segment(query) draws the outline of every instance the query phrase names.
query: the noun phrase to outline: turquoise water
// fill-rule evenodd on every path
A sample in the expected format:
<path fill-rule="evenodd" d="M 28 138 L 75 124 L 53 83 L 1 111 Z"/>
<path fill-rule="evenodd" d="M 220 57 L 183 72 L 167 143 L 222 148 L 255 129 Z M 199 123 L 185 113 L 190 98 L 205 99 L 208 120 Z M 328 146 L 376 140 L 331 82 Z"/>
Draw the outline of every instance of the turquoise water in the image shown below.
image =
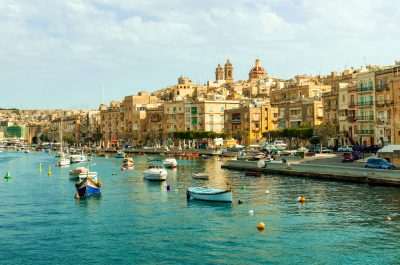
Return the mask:
<path fill-rule="evenodd" d="M 143 180 L 142 172 L 146 167 L 147 156 L 135 156 L 135 170 L 120 172 L 122 160 L 113 158 L 95 158 L 90 169 L 97 172 L 104 183 L 101 197 L 88 199 L 74 200 L 74 182 L 68 179 L 68 172 L 71 168 L 54 168 L 55 158 L 44 153 L 32 154 L 2 152 L 0 156 L 0 172 L 3 176 L 8 168 L 14 177 L 10 181 L 0 178 L 0 264 L 237 264 L 399 264 L 400 257 L 400 189 L 338 182 L 330 182 L 282 176 L 244 177 L 242 173 L 220 169 L 219 159 L 201 160 L 178 160 L 179 168 L 169 172 L 167 182 L 172 189 L 167 192 L 166 183 L 154 183 Z M 231 185 L 234 192 L 234 204 L 186 201 L 185 191 L 188 186 L 224 187 Z M 193 180 L 190 173 L 205 171 L 211 176 L 209 181 Z M 255 227 L 260 220 L 266 224 L 266 229 L 260 233 Z M 296 203 L 296 198 L 302 195 L 306 197 L 306 204 Z M 52 165 L 52 176 L 47 176 L 47 165 Z M 38 163 L 43 163 L 43 173 L 38 172 Z M 389 215 L 393 219 L 390 223 L 383 219 Z M 253 217 L 248 214 L 249 210 L 255 211 Z M 244 204 L 237 204 L 239 198 Z"/>

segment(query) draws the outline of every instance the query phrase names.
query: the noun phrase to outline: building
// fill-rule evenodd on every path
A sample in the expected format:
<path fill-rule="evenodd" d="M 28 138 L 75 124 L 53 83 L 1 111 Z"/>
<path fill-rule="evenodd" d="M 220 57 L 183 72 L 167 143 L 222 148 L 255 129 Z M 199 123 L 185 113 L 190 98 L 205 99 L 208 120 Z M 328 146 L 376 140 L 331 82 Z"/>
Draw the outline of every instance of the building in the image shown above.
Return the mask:
<path fill-rule="evenodd" d="M 400 132 L 396 129 L 399 125 L 399 115 L 398 111 L 399 97 L 398 85 L 400 73 L 400 62 L 396 62 L 396 66 L 386 69 L 376 71 L 375 76 L 375 139 L 377 144 L 383 145 L 396 144 L 400 143 L 398 133 Z"/>
<path fill-rule="evenodd" d="M 248 75 L 249 75 L 249 81 L 256 81 L 260 80 L 265 79 L 268 77 L 267 73 L 264 68 L 260 65 L 260 60 L 257 58 L 255 62 L 255 63 L 254 67 L 252 67 Z"/>
<path fill-rule="evenodd" d="M 225 110 L 224 112 L 225 118 L 224 131 L 229 138 L 236 138 L 243 144 L 249 145 L 250 144 L 256 144 L 260 143 L 263 137 L 262 134 L 269 131 L 278 129 L 278 109 L 270 106 L 270 104 L 266 102 L 253 102 L 255 103 L 243 102 L 238 108 Z"/>
<path fill-rule="evenodd" d="M 183 101 L 174 101 L 172 102 L 166 102 L 165 101 L 164 106 L 163 129 L 165 133 L 171 133 L 175 131 L 184 131 L 185 129 L 185 102 Z"/>
<path fill-rule="evenodd" d="M 233 83 L 233 66 L 229 59 L 228 59 L 224 67 L 224 77 L 227 84 L 229 84 Z"/>
<path fill-rule="evenodd" d="M 126 96 L 122 103 L 123 114 L 124 134 L 123 138 L 127 143 L 132 144 L 136 141 L 141 140 L 146 129 L 146 108 L 152 108 L 157 107 L 157 101 L 158 101 L 156 96 L 152 96 L 145 92 L 139 92 L 138 95 Z"/>
<path fill-rule="evenodd" d="M 147 121 L 146 122 L 146 128 L 144 136 L 144 143 L 149 142 L 154 144 L 158 144 L 162 145 L 163 141 L 166 137 L 166 135 L 164 135 L 164 107 L 161 105 L 156 108 L 147 109 L 146 112 L 147 112 L 146 117 Z"/>
<path fill-rule="evenodd" d="M 184 130 L 189 131 L 210 131 L 218 133 L 224 133 L 224 111 L 227 110 L 239 107 L 239 101 L 227 100 L 203 100 L 201 101 L 193 101 L 185 103 L 185 126 Z"/>
<path fill-rule="evenodd" d="M 125 142 L 124 125 L 124 112 L 122 107 L 122 103 L 118 101 L 112 101 L 108 107 L 104 104 L 100 105 L 101 127 L 100 132 L 102 136 L 102 142 L 101 146 L 105 148 L 114 148 L 119 146 Z"/>

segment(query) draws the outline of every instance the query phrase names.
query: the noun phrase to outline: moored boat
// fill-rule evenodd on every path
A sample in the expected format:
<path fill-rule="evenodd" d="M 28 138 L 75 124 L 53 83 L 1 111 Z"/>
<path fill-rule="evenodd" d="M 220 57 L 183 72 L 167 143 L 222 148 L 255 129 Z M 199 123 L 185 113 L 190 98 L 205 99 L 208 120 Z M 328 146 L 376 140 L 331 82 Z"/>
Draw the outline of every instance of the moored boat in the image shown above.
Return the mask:
<path fill-rule="evenodd" d="M 187 190 L 187 199 L 193 198 L 193 199 L 206 201 L 225 202 L 232 202 L 232 194 L 231 190 L 217 189 L 212 189 L 201 187 L 189 187 Z"/>
<path fill-rule="evenodd" d="M 69 171 L 70 179 L 78 179 L 80 174 L 86 174 L 90 171 L 87 168 L 83 167 L 78 167 L 74 169 Z"/>
<path fill-rule="evenodd" d="M 127 158 L 124 158 L 123 163 L 123 167 L 127 169 L 134 169 L 133 158 L 129 157 L 125 157 Z"/>
<path fill-rule="evenodd" d="M 165 167 L 170 168 L 175 168 L 177 166 L 177 162 L 175 158 L 165 158 L 162 162 Z"/>
<path fill-rule="evenodd" d="M 125 153 L 122 151 L 117 151 L 117 153 L 115 157 L 118 158 L 125 158 Z"/>
<path fill-rule="evenodd" d="M 209 176 L 205 173 L 193 173 L 192 176 L 194 179 L 208 180 L 209 178 Z"/>
<path fill-rule="evenodd" d="M 58 162 L 58 166 L 65 166 L 70 165 L 70 158 L 68 158 L 64 156 L 63 157 L 62 156 Z"/>
<path fill-rule="evenodd" d="M 75 155 L 71 155 L 70 158 L 70 162 L 73 163 L 86 162 L 88 160 L 86 156 L 82 154 L 73 154 Z"/>
<path fill-rule="evenodd" d="M 166 169 L 155 165 L 150 165 L 148 169 L 143 172 L 144 178 L 149 180 L 162 181 L 166 180 L 167 174 L 168 174 Z"/>
<path fill-rule="evenodd" d="M 79 176 L 79 180 L 75 185 L 77 192 L 81 197 L 93 195 L 91 194 L 99 194 L 100 192 L 101 183 L 97 181 L 97 174 L 98 173 L 94 172 L 92 173 L 96 173 L 96 178 L 93 178 L 89 175 L 83 175 Z"/>

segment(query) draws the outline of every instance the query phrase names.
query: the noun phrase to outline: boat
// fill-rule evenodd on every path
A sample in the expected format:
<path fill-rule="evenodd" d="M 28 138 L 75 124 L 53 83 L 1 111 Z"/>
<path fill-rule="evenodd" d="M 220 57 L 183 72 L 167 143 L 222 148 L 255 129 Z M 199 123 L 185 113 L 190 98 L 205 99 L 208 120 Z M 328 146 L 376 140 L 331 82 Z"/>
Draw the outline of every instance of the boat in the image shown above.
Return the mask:
<path fill-rule="evenodd" d="M 115 157 L 118 158 L 125 158 L 125 153 L 122 151 L 117 151 L 117 153 Z"/>
<path fill-rule="evenodd" d="M 129 157 L 125 157 L 127 158 L 124 158 L 123 163 L 123 167 L 127 169 L 134 169 L 134 165 L 133 162 L 134 162 L 133 158 Z"/>
<path fill-rule="evenodd" d="M 192 176 L 192 178 L 196 179 L 207 180 L 209 179 L 209 176 L 205 173 L 193 173 Z"/>
<path fill-rule="evenodd" d="M 93 194 L 99 194 L 100 192 L 101 183 L 97 180 L 97 174 L 98 173 L 94 172 L 92 173 L 96 173 L 96 177 L 95 178 L 89 175 L 81 175 L 79 176 L 79 180 L 75 185 L 78 194 L 82 197 L 89 196 Z"/>
<path fill-rule="evenodd" d="M 149 165 L 149 168 L 143 172 L 144 176 L 145 179 L 158 181 L 162 181 L 166 180 L 167 174 L 168 174 L 166 169 L 155 165 Z"/>
<path fill-rule="evenodd" d="M 78 167 L 74 169 L 69 171 L 69 175 L 71 176 L 70 179 L 76 179 L 78 178 L 80 174 L 87 174 L 89 170 L 87 168 L 83 167 Z"/>
<path fill-rule="evenodd" d="M 73 163 L 86 162 L 88 161 L 87 157 L 83 154 L 83 152 L 82 150 L 82 154 L 76 154 L 70 155 L 70 162 Z"/>
<path fill-rule="evenodd" d="M 217 189 L 212 189 L 201 187 L 189 187 L 187 190 L 187 199 L 191 199 L 192 198 L 198 200 L 208 201 L 223 202 L 232 202 L 232 194 L 231 190 Z"/>
<path fill-rule="evenodd" d="M 273 146 L 279 150 L 285 150 L 287 147 L 287 143 L 286 145 L 283 141 L 279 140 L 276 140 L 273 144 Z"/>
<path fill-rule="evenodd" d="M 66 157 L 65 157 L 64 153 L 63 156 L 59 159 L 58 164 L 58 166 L 65 166 L 70 165 L 71 161 L 70 163 L 70 158 Z"/>
<path fill-rule="evenodd" d="M 6 175 L 3 177 L 7 179 L 12 178 L 12 177 L 9 171 L 7 171 Z"/>
<path fill-rule="evenodd" d="M 25 151 L 24 149 L 24 153 L 30 153 L 30 151 L 26 149 Z"/>
<path fill-rule="evenodd" d="M 260 177 L 261 176 L 261 172 L 255 171 L 245 171 L 245 176 L 247 176 Z"/>
<path fill-rule="evenodd" d="M 177 162 L 175 158 L 165 158 L 162 162 L 165 167 L 168 168 L 175 168 L 177 166 Z"/>

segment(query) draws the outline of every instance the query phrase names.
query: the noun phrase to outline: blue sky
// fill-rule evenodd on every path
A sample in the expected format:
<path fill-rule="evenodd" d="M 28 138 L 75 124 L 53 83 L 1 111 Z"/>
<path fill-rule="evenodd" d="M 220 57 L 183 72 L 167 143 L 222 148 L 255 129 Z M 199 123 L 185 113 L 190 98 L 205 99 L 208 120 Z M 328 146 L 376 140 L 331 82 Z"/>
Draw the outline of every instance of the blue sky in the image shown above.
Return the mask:
<path fill-rule="evenodd" d="M 0 5 L 0 107 L 14 107 L 28 109 L 47 108 L 97 108 L 101 100 L 104 86 L 104 103 L 130 95 L 142 90 L 153 91 L 176 83 L 180 75 L 189 76 L 194 82 L 205 83 L 214 77 L 214 69 L 218 63 L 224 64 L 228 57 L 234 63 L 234 80 L 245 79 L 256 57 L 260 58 L 261 63 L 272 76 L 283 78 L 289 78 L 297 74 L 327 74 L 333 70 L 338 71 L 351 66 L 357 67 L 364 64 L 364 57 L 367 64 L 377 64 L 392 65 L 399 57 L 400 37 L 398 29 L 400 22 L 400 1 L 346 0 L 321 1 L 317 0 L 255 0 L 251 1 L 213 0 L 139 0 L 67 0 L 1 0 Z"/>

